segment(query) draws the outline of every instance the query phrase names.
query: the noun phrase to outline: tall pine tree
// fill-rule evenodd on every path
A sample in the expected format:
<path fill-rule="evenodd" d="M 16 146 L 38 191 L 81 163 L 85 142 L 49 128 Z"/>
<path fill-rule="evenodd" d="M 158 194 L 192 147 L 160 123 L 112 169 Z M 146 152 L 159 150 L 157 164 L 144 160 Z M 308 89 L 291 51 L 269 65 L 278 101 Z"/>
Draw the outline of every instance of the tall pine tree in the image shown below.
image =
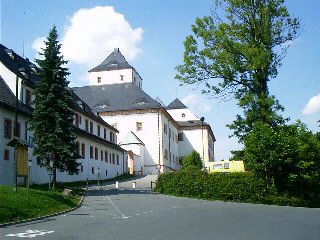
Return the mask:
<path fill-rule="evenodd" d="M 37 159 L 39 165 L 47 168 L 47 170 L 52 172 L 53 176 L 53 189 L 55 189 L 56 181 L 56 174 L 57 170 L 61 171 L 65 171 L 71 174 L 77 174 L 79 164 L 76 160 L 78 157 L 77 153 L 76 136 L 73 131 L 72 118 L 74 113 L 71 108 L 72 106 L 72 98 L 71 93 L 68 87 L 69 82 L 66 78 L 70 74 L 64 66 L 67 62 L 63 58 L 60 52 L 61 44 L 59 44 L 57 31 L 55 26 L 54 26 L 45 42 L 45 46 L 40 54 L 44 58 L 35 60 L 40 69 L 38 73 L 40 80 L 36 83 L 36 87 L 33 93 L 36 97 L 34 101 L 35 106 L 31 123 L 31 128 L 34 132 L 34 141 L 35 145 L 34 154 L 39 157 Z M 54 158 L 53 163 L 51 160 Z"/>

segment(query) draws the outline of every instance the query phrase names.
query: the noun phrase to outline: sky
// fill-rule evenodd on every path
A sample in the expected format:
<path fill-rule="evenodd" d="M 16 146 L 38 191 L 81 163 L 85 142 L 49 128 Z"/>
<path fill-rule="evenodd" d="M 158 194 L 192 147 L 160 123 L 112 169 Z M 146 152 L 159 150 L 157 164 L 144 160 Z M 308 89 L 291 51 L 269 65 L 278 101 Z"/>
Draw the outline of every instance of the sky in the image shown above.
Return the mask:
<path fill-rule="evenodd" d="M 71 74 L 68 79 L 71 87 L 89 85 L 88 71 L 102 62 L 115 48 L 119 48 L 131 66 L 133 66 L 143 79 L 143 90 L 153 98 L 159 97 L 167 105 L 177 97 L 200 118 L 205 116 L 205 122 L 210 124 L 216 139 L 215 146 L 215 161 L 226 160 L 232 156 L 230 151 L 243 148 L 238 143 L 236 138 L 228 138 L 233 133 L 225 126 L 235 120 L 235 115 L 243 112 L 238 108 L 234 99 L 225 102 L 211 97 L 202 95 L 199 87 L 192 85 L 180 86 L 179 80 L 173 79 L 177 73 L 175 67 L 183 63 L 184 48 L 183 43 L 186 37 L 191 34 L 191 25 L 195 23 L 196 18 L 210 15 L 213 8 L 214 0 L 160 0 L 141 0 L 137 1 L 129 0 L 29 0 L 0 0 L 0 43 L 20 55 L 28 58 L 33 61 L 52 27 L 56 26 L 62 46 L 61 50 L 65 60 L 69 60 L 68 67 Z M 290 122 L 294 122 L 299 119 L 313 132 L 319 132 L 320 108 L 320 31 L 319 22 L 320 0 L 310 0 L 303 2 L 299 0 L 287 0 L 285 5 L 291 15 L 299 18 L 302 26 L 301 35 L 291 43 L 287 54 L 278 70 L 278 76 L 269 82 L 270 93 L 275 96 L 285 108 L 282 116 L 291 118 Z"/>

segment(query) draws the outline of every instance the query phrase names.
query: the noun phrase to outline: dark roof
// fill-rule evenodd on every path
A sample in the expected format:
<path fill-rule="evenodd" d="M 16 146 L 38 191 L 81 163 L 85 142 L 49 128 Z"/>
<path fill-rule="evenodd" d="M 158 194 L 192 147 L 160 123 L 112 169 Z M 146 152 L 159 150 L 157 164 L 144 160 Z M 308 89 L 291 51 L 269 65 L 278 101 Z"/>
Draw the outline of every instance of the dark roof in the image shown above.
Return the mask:
<path fill-rule="evenodd" d="M 10 49 L 7 48 L 1 44 L 0 45 L 0 60 L 11 72 L 16 73 L 18 69 L 18 67 L 20 68 L 24 68 L 26 74 L 19 72 L 18 77 L 19 75 L 19 78 L 23 79 L 25 83 L 29 85 L 34 87 L 36 82 L 39 78 L 36 76 L 35 72 L 36 66 L 26 58 L 24 58 L 15 53 Z M 19 65 L 17 68 L 17 60 Z"/>
<path fill-rule="evenodd" d="M 198 127 L 202 126 L 202 121 L 198 120 L 192 120 L 188 121 L 177 121 L 178 125 L 181 127 Z M 204 122 L 203 121 L 203 126 L 211 126 L 208 123 Z"/>
<path fill-rule="evenodd" d="M 166 108 L 167 110 L 174 109 L 186 109 L 187 107 L 177 98 L 169 104 Z"/>
<path fill-rule="evenodd" d="M 1 76 L 0 77 L 0 105 L 4 106 L 12 110 L 15 110 L 16 102 L 16 97 L 8 86 Z M 32 114 L 32 108 L 27 106 L 28 105 L 24 104 L 19 100 L 18 102 L 18 106 L 19 112 L 21 112 L 27 115 L 31 116 Z"/>
<path fill-rule="evenodd" d="M 110 125 L 99 116 L 95 114 L 92 110 L 89 105 L 88 105 L 81 99 L 80 99 L 78 95 L 73 92 L 75 91 L 71 91 L 72 93 L 73 103 L 73 107 L 72 105 L 73 110 L 77 111 L 91 117 L 93 119 L 103 125 L 104 125 L 113 130 L 116 132 L 120 132 L 118 130 Z"/>
<path fill-rule="evenodd" d="M 116 144 L 110 141 L 104 139 L 100 137 L 90 133 L 82 129 L 75 127 L 74 126 L 74 131 L 79 134 L 89 138 L 93 140 L 101 143 L 106 145 L 110 147 L 121 151 L 125 151 L 125 150 Z"/>
<path fill-rule="evenodd" d="M 99 65 L 89 71 L 90 72 L 99 71 L 112 70 L 119 69 L 132 68 L 132 66 L 128 64 L 128 63 L 124 57 L 119 50 L 119 48 L 115 48 L 113 52 Z"/>
<path fill-rule="evenodd" d="M 123 84 L 101 85 L 93 86 L 79 87 L 73 88 L 73 91 L 82 99 L 96 112 L 105 112 L 127 110 L 159 109 L 160 108 L 164 108 L 158 102 L 153 99 L 142 90 L 133 83 L 121 83 Z"/>

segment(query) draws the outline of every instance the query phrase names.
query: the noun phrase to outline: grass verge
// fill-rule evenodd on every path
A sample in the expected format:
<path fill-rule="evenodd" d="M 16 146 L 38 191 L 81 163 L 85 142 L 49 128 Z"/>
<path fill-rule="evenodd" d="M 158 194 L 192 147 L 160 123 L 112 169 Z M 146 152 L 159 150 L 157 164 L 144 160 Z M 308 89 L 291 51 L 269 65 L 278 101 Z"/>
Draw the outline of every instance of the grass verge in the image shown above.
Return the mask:
<path fill-rule="evenodd" d="M 27 189 L 19 186 L 17 192 L 14 192 L 12 186 L 0 186 L 0 224 L 24 220 L 48 215 L 67 210 L 76 206 L 81 198 L 80 191 L 73 196 L 63 196 L 60 191 L 52 192 L 35 189 L 30 188 L 29 201 L 29 205 L 27 199 Z"/>

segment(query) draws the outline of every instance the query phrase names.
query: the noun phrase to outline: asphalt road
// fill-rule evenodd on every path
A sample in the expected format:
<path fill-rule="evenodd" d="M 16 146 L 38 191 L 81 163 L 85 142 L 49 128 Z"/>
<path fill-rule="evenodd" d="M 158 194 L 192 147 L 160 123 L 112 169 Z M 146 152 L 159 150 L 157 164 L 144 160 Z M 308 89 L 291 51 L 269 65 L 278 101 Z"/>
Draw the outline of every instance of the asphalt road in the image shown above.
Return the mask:
<path fill-rule="evenodd" d="M 155 193 L 150 190 L 150 179 L 144 179 L 144 185 L 137 180 L 137 188 L 132 190 L 132 182 L 120 183 L 120 188 L 115 190 L 115 184 L 110 184 L 100 189 L 94 188 L 88 192 L 81 207 L 74 211 L 58 216 L 14 226 L 0 228 L 0 239 L 18 239 L 23 238 L 64 240 L 111 239 L 133 240 L 154 239 L 182 239 L 243 240 L 258 239 L 275 240 L 279 239 L 288 240 L 302 239 L 311 240 L 320 240 L 320 209 L 297 208 L 225 202 L 200 200 L 167 196 Z"/>

